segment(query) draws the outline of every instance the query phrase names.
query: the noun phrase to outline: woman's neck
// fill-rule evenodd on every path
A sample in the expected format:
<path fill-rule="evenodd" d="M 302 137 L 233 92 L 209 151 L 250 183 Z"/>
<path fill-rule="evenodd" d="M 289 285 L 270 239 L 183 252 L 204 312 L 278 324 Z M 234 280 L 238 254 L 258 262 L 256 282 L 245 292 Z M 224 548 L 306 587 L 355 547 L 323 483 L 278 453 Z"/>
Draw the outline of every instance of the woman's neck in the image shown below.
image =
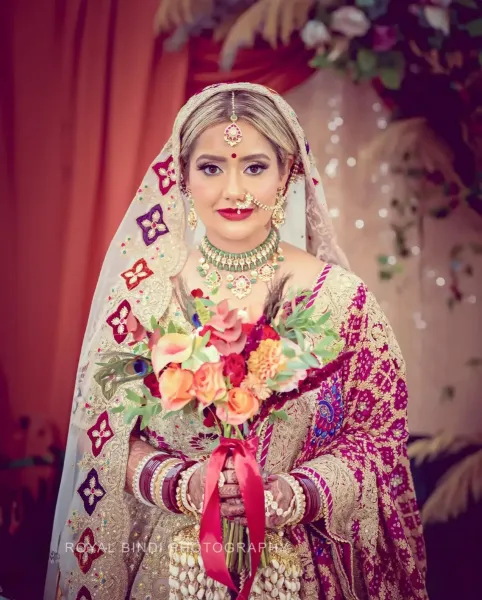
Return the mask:
<path fill-rule="evenodd" d="M 216 248 L 224 252 L 237 254 L 251 251 L 266 241 L 270 233 L 270 230 L 262 230 L 254 234 L 248 238 L 244 238 L 239 240 L 235 240 L 223 237 L 214 232 L 208 231 L 206 232 L 206 236 L 210 243 Z"/>

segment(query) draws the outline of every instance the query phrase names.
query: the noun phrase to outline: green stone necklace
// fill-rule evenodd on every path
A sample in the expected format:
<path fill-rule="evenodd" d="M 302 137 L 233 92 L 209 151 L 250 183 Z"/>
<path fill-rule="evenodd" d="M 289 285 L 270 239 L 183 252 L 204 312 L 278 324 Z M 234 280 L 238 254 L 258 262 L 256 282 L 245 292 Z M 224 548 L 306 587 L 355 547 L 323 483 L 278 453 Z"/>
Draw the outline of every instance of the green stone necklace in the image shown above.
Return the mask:
<path fill-rule="evenodd" d="M 199 247 L 201 255 L 200 264 L 197 269 L 213 295 L 217 292 L 224 279 L 227 287 L 236 298 L 241 299 L 250 294 L 252 287 L 259 280 L 266 282 L 271 281 L 280 264 L 284 259 L 279 243 L 280 241 L 278 232 L 273 229 L 264 242 L 251 251 L 243 253 L 230 253 L 220 250 L 211 244 L 205 236 Z M 222 272 L 228 273 L 223 277 Z"/>

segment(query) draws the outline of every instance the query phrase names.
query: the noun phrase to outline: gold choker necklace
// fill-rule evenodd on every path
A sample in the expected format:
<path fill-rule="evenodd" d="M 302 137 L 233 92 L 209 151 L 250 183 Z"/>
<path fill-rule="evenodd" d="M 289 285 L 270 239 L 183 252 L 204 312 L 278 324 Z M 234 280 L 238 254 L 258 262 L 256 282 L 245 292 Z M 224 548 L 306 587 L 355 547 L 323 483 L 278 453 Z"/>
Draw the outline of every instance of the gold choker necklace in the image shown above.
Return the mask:
<path fill-rule="evenodd" d="M 236 298 L 242 299 L 251 293 L 252 287 L 259 280 L 266 282 L 271 281 L 284 258 L 279 244 L 280 240 L 277 231 L 272 230 L 264 242 L 251 251 L 243 253 L 229 253 L 218 249 L 209 242 L 208 238 L 204 237 L 199 247 L 202 257 L 198 269 L 212 295 L 217 293 L 221 284 L 225 278 L 227 288 Z M 228 272 L 223 278 L 222 272 Z"/>

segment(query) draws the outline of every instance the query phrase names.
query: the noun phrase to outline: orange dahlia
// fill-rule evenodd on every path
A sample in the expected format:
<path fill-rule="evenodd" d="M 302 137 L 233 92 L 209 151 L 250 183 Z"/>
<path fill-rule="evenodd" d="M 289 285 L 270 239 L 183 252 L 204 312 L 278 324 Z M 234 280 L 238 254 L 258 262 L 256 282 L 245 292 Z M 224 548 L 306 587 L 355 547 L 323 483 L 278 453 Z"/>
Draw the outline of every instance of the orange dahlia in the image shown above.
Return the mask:
<path fill-rule="evenodd" d="M 267 399 L 272 395 L 272 391 L 267 387 L 266 382 L 259 379 L 252 373 L 248 373 L 247 375 L 241 384 L 241 388 L 249 391 L 261 402 Z"/>
<path fill-rule="evenodd" d="M 251 353 L 247 362 L 248 370 L 255 378 L 261 382 L 265 382 L 269 379 L 274 378 L 279 371 L 284 361 L 284 357 L 282 353 L 281 340 L 266 339 L 261 341 L 257 349 Z"/>

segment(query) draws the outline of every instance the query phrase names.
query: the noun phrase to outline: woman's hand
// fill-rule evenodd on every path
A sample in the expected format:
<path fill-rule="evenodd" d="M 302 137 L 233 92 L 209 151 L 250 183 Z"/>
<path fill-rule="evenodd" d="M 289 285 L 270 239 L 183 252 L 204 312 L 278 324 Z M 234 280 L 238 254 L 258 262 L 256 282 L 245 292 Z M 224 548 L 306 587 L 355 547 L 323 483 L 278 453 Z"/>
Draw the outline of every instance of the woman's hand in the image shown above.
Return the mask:
<path fill-rule="evenodd" d="M 234 462 L 231 456 L 226 461 L 223 473 L 224 483 L 219 492 L 221 500 L 221 516 L 233 519 L 247 526 L 244 504 L 240 492 L 239 483 L 234 468 Z M 273 499 L 282 510 L 284 512 L 288 509 L 293 499 L 294 493 L 290 485 L 282 478 L 275 475 L 263 475 L 264 489 L 271 492 Z M 266 528 L 273 529 L 280 528 L 285 524 L 289 517 L 282 517 L 275 514 L 266 518 Z"/>
<path fill-rule="evenodd" d="M 190 478 L 188 483 L 187 492 L 190 498 L 191 503 L 195 506 L 198 511 L 200 510 L 204 494 L 204 489 L 206 480 L 206 476 L 207 468 L 208 461 L 202 462 L 200 467 L 196 469 Z"/>

